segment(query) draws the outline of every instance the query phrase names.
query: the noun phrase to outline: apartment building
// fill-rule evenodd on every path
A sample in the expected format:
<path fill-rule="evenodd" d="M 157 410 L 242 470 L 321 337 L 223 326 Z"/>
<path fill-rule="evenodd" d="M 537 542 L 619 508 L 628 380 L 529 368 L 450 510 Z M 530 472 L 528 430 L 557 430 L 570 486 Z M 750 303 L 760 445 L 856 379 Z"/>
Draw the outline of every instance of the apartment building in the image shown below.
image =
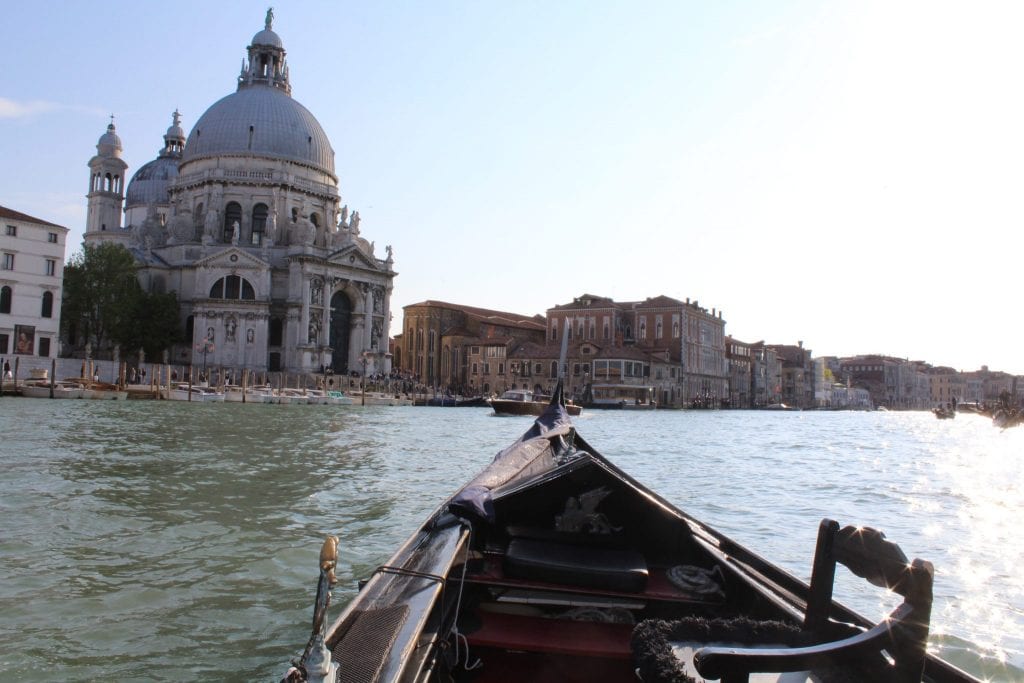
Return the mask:
<path fill-rule="evenodd" d="M 29 361 L 30 366 L 39 366 L 38 358 L 57 358 L 60 323 L 60 311 L 67 228 L 0 205 L 0 310 L 0 356 L 9 361 L 12 357 Z"/>

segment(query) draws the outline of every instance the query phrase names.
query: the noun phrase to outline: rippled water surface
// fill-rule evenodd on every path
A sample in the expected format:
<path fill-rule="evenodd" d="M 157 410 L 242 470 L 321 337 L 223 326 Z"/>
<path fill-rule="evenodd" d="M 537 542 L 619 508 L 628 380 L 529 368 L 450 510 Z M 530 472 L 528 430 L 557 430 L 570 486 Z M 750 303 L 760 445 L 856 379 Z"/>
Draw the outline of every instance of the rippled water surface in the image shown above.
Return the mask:
<path fill-rule="evenodd" d="M 341 535 L 338 602 L 351 598 L 357 580 L 370 574 L 431 510 L 529 426 L 526 418 L 495 418 L 488 409 L 350 407 L 31 400 L 0 398 L 0 671 L 5 677 L 38 680 L 276 680 L 307 639 L 319 546 L 326 532 Z M 929 413 L 585 412 L 577 427 L 592 445 L 670 501 L 801 577 L 808 578 L 818 521 L 823 517 L 880 527 L 910 555 L 930 559 L 937 568 L 931 649 L 978 675 L 1005 681 L 1024 680 L 1024 430 L 999 431 L 983 418 L 963 414 L 954 421 L 936 421 Z M 886 613 L 893 603 L 858 579 L 841 577 L 836 596 L 871 618 Z"/>

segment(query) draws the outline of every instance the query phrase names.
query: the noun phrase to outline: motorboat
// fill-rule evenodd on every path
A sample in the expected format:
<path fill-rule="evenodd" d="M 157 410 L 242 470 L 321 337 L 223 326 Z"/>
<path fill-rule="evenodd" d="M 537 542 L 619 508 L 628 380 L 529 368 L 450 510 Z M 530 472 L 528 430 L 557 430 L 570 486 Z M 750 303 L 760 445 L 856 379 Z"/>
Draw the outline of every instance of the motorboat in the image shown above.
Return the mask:
<path fill-rule="evenodd" d="M 224 402 L 226 398 L 224 393 L 207 386 L 191 385 L 185 383 L 172 384 L 170 388 L 166 388 L 162 391 L 162 395 L 165 400 L 199 402 Z"/>
<path fill-rule="evenodd" d="M 331 404 L 331 400 L 326 391 L 319 389 L 306 389 L 307 400 L 310 404 L 325 405 Z"/>
<path fill-rule="evenodd" d="M 653 386 L 643 385 L 605 383 L 593 383 L 584 389 L 583 405 L 588 408 L 603 409 L 653 409 L 658 406 L 654 398 L 655 392 Z"/>
<path fill-rule="evenodd" d="M 224 387 L 225 402 L 265 403 L 269 402 L 270 396 L 264 391 L 257 387 L 245 387 L 231 384 Z"/>
<path fill-rule="evenodd" d="M 500 397 L 490 399 L 489 403 L 496 415 L 502 416 L 541 415 L 548 405 L 548 401 L 541 400 L 531 391 L 527 389 L 517 389 L 504 391 Z M 581 407 L 568 402 L 565 407 L 568 413 L 575 416 L 581 414 Z"/>
<path fill-rule="evenodd" d="M 629 475 L 580 437 L 562 403 L 560 384 L 548 408 L 522 437 L 501 451 L 481 472 L 437 507 L 387 561 L 361 582 L 359 591 L 334 619 L 328 612 L 340 554 L 338 538 L 330 535 L 321 548 L 311 636 L 285 675 L 285 682 L 491 683 L 496 681 L 656 683 L 711 680 L 746 681 L 753 672 L 795 672 L 780 680 L 909 681 L 979 683 L 977 679 L 926 651 L 935 574 L 931 562 L 908 557 L 877 529 L 822 520 L 808 584 L 676 507 Z M 833 579 L 840 565 L 903 601 L 881 619 L 868 619 L 833 599 Z"/>
<path fill-rule="evenodd" d="M 330 404 L 335 405 L 351 405 L 354 403 L 354 399 L 344 394 L 344 392 L 337 390 L 329 390 L 327 394 Z"/>
<path fill-rule="evenodd" d="M 65 380 L 52 382 L 52 398 L 67 399 L 78 399 L 83 398 L 84 388 L 82 384 L 76 381 Z M 51 382 L 47 380 L 28 380 L 20 385 L 20 389 L 22 397 L 39 398 L 51 398 Z"/>
<path fill-rule="evenodd" d="M 271 402 L 283 405 L 294 405 L 299 404 L 304 405 L 308 405 L 308 400 L 304 392 L 298 394 L 297 390 L 285 388 L 274 390 L 274 400 Z"/>
<path fill-rule="evenodd" d="M 351 396 L 355 403 L 364 405 L 383 406 L 413 406 L 413 399 L 397 393 L 375 392 L 365 392 Z"/>

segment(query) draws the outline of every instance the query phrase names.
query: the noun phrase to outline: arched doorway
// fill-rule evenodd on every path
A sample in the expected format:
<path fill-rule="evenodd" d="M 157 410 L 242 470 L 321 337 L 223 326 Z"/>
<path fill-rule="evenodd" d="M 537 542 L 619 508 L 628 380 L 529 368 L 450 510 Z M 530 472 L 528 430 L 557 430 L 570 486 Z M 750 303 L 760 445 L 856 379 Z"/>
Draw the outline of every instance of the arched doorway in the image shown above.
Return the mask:
<path fill-rule="evenodd" d="M 331 310 L 329 343 L 333 350 L 331 366 L 335 374 L 343 374 L 348 372 L 349 343 L 351 332 L 352 305 L 348 296 L 343 292 L 339 291 L 332 295 L 330 303 Z"/>

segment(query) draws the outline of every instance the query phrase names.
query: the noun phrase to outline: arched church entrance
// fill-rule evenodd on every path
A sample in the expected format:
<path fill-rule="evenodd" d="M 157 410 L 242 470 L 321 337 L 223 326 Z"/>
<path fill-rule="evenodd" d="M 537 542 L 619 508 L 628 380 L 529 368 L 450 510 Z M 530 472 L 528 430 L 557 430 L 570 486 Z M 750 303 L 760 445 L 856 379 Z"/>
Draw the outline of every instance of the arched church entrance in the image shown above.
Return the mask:
<path fill-rule="evenodd" d="M 351 332 L 352 304 L 346 293 L 338 291 L 332 297 L 330 303 L 331 310 L 329 343 L 333 350 L 331 366 L 335 374 L 342 374 L 348 372 L 349 343 Z"/>

